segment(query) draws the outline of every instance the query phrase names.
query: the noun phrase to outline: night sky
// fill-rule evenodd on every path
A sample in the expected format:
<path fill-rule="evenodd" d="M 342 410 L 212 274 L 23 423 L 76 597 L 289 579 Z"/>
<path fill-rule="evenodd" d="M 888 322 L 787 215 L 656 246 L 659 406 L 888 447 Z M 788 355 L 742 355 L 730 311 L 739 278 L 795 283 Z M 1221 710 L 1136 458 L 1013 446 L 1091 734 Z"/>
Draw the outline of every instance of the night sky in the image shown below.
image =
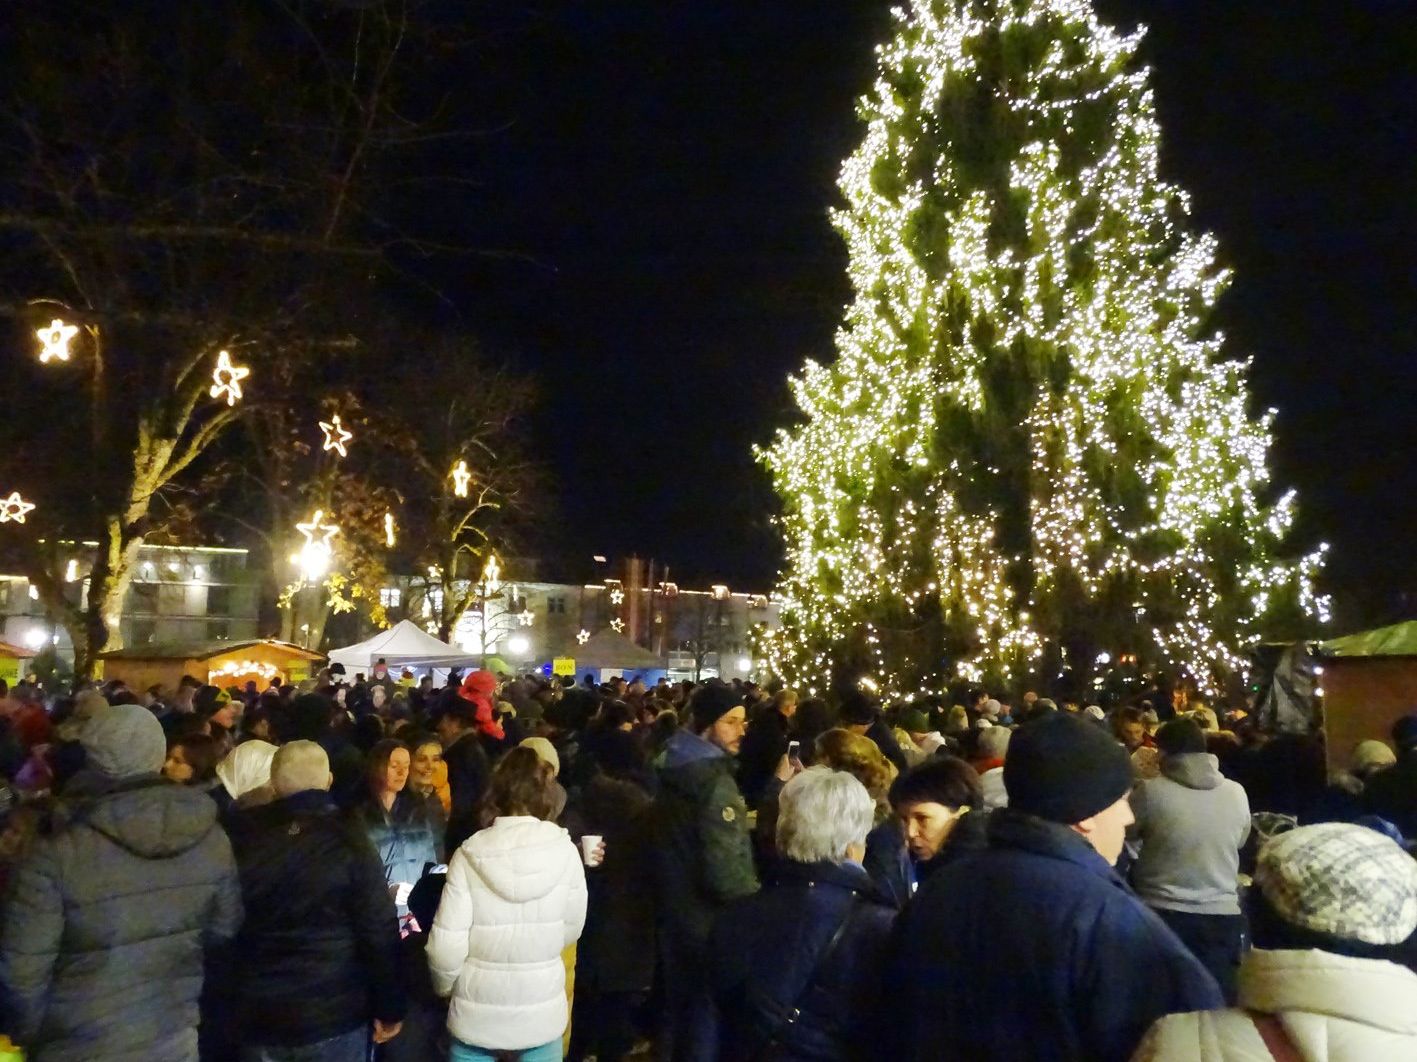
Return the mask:
<path fill-rule="evenodd" d="M 569 556 L 637 553 L 670 563 L 681 584 L 720 579 L 742 589 L 768 589 L 780 559 L 769 519 L 775 499 L 748 451 L 791 414 L 785 379 L 809 355 L 828 359 L 846 292 L 844 251 L 827 220 L 839 164 L 860 136 L 852 104 L 874 76 L 873 46 L 890 31 L 887 0 L 595 0 L 550 0 L 533 8 L 510 7 L 457 58 L 467 75 L 460 106 L 483 132 L 458 148 L 457 164 L 477 183 L 446 204 L 466 239 L 514 257 L 466 257 L 425 274 L 446 300 L 451 319 L 481 336 L 489 350 L 542 377 L 546 394 L 540 444 L 560 483 L 549 542 Z M 1196 223 L 1215 232 L 1236 278 L 1219 311 L 1234 355 L 1252 355 L 1255 406 L 1279 408 L 1276 481 L 1300 489 L 1302 542 L 1332 542 L 1329 588 L 1339 597 L 1335 630 L 1417 614 L 1412 532 L 1417 528 L 1417 435 L 1409 409 L 1416 384 L 1413 246 L 1417 241 L 1417 153 L 1413 150 L 1416 32 L 1408 3 L 1103 1 L 1102 17 L 1127 28 L 1143 20 L 1163 134 L 1163 173 L 1192 192 Z"/>

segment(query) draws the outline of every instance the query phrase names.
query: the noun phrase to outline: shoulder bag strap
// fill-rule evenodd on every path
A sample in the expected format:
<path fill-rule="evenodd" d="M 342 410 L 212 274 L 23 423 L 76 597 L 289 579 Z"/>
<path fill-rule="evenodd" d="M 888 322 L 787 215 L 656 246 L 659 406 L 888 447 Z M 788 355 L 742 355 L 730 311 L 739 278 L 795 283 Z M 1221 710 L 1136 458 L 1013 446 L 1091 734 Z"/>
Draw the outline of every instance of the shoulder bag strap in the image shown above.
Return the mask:
<path fill-rule="evenodd" d="M 1249 1012 L 1249 1016 L 1269 1053 L 1276 1062 L 1304 1062 L 1292 1044 L 1281 1023 L 1273 1015 Z"/>
<path fill-rule="evenodd" d="M 841 919 L 829 940 L 818 954 L 811 973 L 778 1025 L 769 1036 L 763 1050 L 759 1054 L 759 1058 L 772 1058 L 780 1036 L 799 1016 L 801 1005 L 813 991 L 822 972 L 830 968 L 831 962 L 848 928 L 860 897 L 853 891 Z"/>

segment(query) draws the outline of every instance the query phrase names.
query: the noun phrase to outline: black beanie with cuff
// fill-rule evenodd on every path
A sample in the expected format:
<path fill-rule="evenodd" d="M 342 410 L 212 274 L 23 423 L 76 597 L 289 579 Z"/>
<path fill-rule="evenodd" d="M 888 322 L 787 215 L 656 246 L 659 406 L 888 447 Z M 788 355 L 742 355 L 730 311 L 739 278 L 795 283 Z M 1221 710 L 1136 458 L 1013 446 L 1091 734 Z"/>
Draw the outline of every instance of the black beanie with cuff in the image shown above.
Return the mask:
<path fill-rule="evenodd" d="M 1019 728 L 1011 740 L 1003 771 L 1010 809 L 1069 826 L 1079 823 L 1108 808 L 1130 792 L 1133 785 L 1132 766 L 1127 752 L 1113 737 L 1090 722 L 1070 714 L 1050 713 Z"/>

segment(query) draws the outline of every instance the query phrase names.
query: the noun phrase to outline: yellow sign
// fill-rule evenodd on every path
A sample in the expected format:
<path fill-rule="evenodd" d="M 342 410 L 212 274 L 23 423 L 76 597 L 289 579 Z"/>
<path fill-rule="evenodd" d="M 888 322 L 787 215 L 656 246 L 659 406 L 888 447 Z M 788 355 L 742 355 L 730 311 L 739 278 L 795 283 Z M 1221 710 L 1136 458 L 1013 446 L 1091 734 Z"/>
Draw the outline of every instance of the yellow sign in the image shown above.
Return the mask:
<path fill-rule="evenodd" d="M 21 677 L 19 660 L 11 657 L 0 657 L 0 679 L 12 687 L 18 683 Z"/>
<path fill-rule="evenodd" d="M 574 676 L 575 672 L 575 662 L 574 658 L 559 657 L 553 659 L 553 674 L 559 676 Z"/>
<path fill-rule="evenodd" d="M 310 678 L 310 664 L 308 661 L 292 662 L 288 668 L 289 673 L 288 682 L 293 685 Z"/>

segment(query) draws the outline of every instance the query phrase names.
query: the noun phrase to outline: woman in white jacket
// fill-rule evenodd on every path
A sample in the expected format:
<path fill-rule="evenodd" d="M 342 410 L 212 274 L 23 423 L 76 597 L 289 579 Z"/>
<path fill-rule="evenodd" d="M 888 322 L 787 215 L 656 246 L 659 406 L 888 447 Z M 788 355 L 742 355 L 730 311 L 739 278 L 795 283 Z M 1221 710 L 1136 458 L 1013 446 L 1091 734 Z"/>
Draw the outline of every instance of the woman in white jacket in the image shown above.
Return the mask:
<path fill-rule="evenodd" d="M 1242 961 L 1239 978 L 1239 1009 L 1172 1015 L 1159 1020 L 1136 1053 L 1132 1062 L 1252 1062 L 1261 1058 L 1300 1062 L 1382 1062 L 1417 1059 L 1417 974 L 1400 962 L 1417 929 L 1417 862 L 1388 837 L 1359 825 L 1330 823 L 1308 826 L 1275 836 L 1260 852 L 1250 909 L 1255 947 Z"/>
<path fill-rule="evenodd" d="M 520 1062 L 559 1060 L 568 1014 L 562 951 L 581 936 L 586 910 L 585 875 L 579 854 L 565 830 L 550 821 L 556 797 L 553 770 L 528 747 L 510 750 L 493 772 L 487 801 L 492 823 L 465 841 L 450 860 L 446 883 L 426 949 L 435 991 L 451 997 L 447 1024 L 453 1038 L 452 1062 L 489 1062 L 505 1052 L 520 1052 Z"/>

